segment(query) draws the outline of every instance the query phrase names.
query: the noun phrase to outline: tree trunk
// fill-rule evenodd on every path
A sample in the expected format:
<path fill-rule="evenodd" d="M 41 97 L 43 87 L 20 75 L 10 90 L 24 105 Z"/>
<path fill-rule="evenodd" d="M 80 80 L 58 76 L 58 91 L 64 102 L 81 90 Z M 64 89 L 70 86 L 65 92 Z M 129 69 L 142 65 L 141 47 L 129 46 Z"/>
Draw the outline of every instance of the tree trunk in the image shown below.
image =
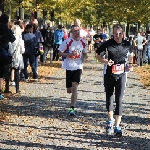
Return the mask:
<path fill-rule="evenodd" d="M 126 35 L 128 38 L 129 32 L 129 22 L 127 22 L 126 31 Z"/>
<path fill-rule="evenodd" d="M 4 12 L 4 0 L 0 0 L 0 10 L 3 14 Z"/>
<path fill-rule="evenodd" d="M 140 28 L 141 24 L 142 23 L 138 22 L 138 31 Z"/>
<path fill-rule="evenodd" d="M 9 21 L 11 21 L 12 8 L 11 1 L 9 4 Z"/>
<path fill-rule="evenodd" d="M 19 14 L 20 12 L 19 16 L 20 14 L 20 19 L 23 20 L 24 20 L 24 8 L 21 8 L 20 6 L 20 10 Z"/>

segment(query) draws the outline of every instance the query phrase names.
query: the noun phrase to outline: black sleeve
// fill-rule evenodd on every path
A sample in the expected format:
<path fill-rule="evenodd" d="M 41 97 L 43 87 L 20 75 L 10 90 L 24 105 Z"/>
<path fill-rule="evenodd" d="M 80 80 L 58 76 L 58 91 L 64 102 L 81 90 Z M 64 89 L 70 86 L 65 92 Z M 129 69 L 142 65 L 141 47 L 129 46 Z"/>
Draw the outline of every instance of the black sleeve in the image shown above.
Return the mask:
<path fill-rule="evenodd" d="M 53 44 L 54 38 L 54 33 L 52 33 L 51 43 L 52 42 Z"/>
<path fill-rule="evenodd" d="M 93 38 L 94 39 L 96 35 L 94 35 Z"/>
<path fill-rule="evenodd" d="M 107 48 L 107 41 L 103 44 L 98 48 L 97 47 L 96 53 L 101 56 L 104 56 L 106 54 Z"/>
<path fill-rule="evenodd" d="M 10 39 L 9 37 L 9 42 L 11 42 L 11 43 L 15 41 L 16 40 L 15 36 L 14 36 L 12 31 L 9 29 Z"/>
<path fill-rule="evenodd" d="M 47 33 L 48 35 L 47 31 L 45 34 L 44 41 L 47 42 Z"/>
<path fill-rule="evenodd" d="M 96 33 L 93 37 L 93 40 L 96 40 L 98 37 Z"/>

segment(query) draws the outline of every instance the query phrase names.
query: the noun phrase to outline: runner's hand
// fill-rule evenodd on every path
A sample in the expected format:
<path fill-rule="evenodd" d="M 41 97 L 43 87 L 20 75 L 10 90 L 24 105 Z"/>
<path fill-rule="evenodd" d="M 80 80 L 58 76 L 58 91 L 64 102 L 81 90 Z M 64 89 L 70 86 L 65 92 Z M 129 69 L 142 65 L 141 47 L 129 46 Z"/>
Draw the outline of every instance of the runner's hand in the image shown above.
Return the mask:
<path fill-rule="evenodd" d="M 110 59 L 111 60 L 107 61 L 107 65 L 110 66 L 112 66 L 114 63 L 115 62 Z"/>
<path fill-rule="evenodd" d="M 76 51 L 72 51 L 72 53 L 69 53 L 69 56 L 76 56 L 77 54 L 77 52 Z"/>

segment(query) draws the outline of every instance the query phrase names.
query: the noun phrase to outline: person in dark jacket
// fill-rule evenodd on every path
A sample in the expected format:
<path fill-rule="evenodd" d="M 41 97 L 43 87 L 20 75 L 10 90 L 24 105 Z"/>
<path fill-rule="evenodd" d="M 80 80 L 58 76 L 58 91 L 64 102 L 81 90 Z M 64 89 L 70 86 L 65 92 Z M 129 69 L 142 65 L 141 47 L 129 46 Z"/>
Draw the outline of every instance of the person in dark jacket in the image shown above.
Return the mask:
<path fill-rule="evenodd" d="M 34 80 L 37 81 L 38 81 L 38 78 L 37 73 L 35 69 L 35 60 L 36 52 L 36 48 L 35 48 L 37 44 L 36 36 L 33 33 L 33 28 L 31 24 L 28 24 L 25 29 L 25 31 L 23 35 L 23 39 L 25 43 L 25 51 L 23 55 L 24 65 L 24 69 L 25 81 L 27 82 L 29 81 L 27 68 L 28 66 L 28 59 L 30 64 L 30 65 L 32 69 L 33 75 Z"/>
<path fill-rule="evenodd" d="M 33 27 L 33 33 L 36 37 L 37 44 L 36 47 L 36 51 L 35 64 L 35 69 L 38 74 L 38 56 L 40 55 L 39 50 L 40 47 L 43 46 L 42 44 L 44 41 L 41 33 L 39 29 L 39 26 L 36 24 L 34 24 Z"/>
<path fill-rule="evenodd" d="M 12 30 L 11 32 L 11 28 L 10 30 L 7 25 L 8 23 L 9 18 L 8 15 L 4 14 L 3 13 L 0 17 L 0 49 L 5 49 L 7 52 L 9 48 L 9 42 L 14 42 L 15 40 L 15 35 L 14 37 Z M 5 70 L 5 66 L 2 61 L 1 63 L 0 61 L 0 99 L 3 99 L 4 98 L 2 94 L 1 93 L 2 89 L 3 81 Z"/>
<path fill-rule="evenodd" d="M 44 50 L 43 59 L 43 63 L 47 62 L 46 61 L 46 57 L 48 53 L 49 50 L 51 53 L 52 48 L 53 49 L 54 35 L 54 34 L 49 26 L 48 25 L 47 30 L 45 36 L 44 42 L 45 40 Z"/>

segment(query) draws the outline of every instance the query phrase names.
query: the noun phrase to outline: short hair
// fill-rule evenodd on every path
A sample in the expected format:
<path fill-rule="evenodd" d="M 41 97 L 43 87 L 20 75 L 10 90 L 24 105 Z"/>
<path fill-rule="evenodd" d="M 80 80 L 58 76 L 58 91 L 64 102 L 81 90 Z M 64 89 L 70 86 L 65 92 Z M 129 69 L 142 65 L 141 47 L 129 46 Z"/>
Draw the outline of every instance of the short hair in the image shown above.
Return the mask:
<path fill-rule="evenodd" d="M 115 28 L 120 29 L 122 29 L 122 33 L 123 31 L 123 26 L 120 24 L 115 24 L 113 27 L 113 32 Z"/>
<path fill-rule="evenodd" d="M 71 31 L 72 31 L 74 27 L 80 27 L 77 25 L 72 25 L 71 27 Z"/>
<path fill-rule="evenodd" d="M 33 29 L 33 26 L 31 24 L 27 24 L 25 28 L 25 33 L 29 33 L 31 28 Z"/>
<path fill-rule="evenodd" d="M 2 14 L 0 17 L 0 23 L 7 24 L 9 20 L 9 16 L 5 14 Z"/>
<path fill-rule="evenodd" d="M 62 29 L 62 25 L 58 25 L 58 28 L 61 29 Z"/>
<path fill-rule="evenodd" d="M 14 25 L 19 25 L 20 24 L 20 20 L 19 22 L 18 20 L 14 22 Z"/>

